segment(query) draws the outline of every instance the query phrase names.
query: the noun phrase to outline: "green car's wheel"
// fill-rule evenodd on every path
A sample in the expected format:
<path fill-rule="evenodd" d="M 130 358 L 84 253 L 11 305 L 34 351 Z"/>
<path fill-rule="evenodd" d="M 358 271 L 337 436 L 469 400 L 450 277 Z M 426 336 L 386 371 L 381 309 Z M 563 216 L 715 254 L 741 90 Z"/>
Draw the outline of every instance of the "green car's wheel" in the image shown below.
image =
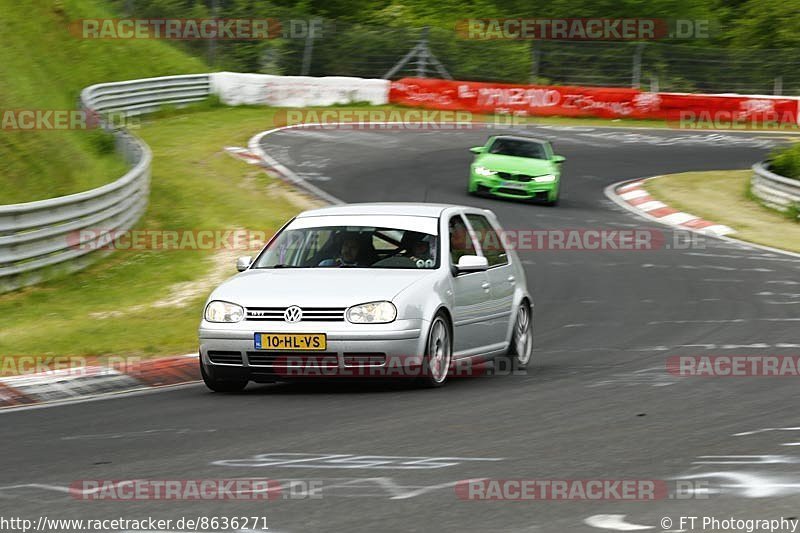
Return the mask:
<path fill-rule="evenodd" d="M 559 202 L 560 193 L 557 189 L 554 195 L 553 194 L 549 195 L 548 196 L 547 200 L 545 201 L 545 205 L 550 206 L 557 206 Z"/>

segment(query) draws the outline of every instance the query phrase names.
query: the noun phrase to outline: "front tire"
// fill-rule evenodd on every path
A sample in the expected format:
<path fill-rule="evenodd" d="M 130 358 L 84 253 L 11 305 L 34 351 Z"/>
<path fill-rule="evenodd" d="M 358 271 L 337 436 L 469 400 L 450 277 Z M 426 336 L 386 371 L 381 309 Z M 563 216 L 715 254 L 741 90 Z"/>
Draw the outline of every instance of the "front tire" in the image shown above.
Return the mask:
<path fill-rule="evenodd" d="M 428 387 L 440 387 L 445 383 L 449 372 L 452 359 L 452 337 L 450 324 L 443 312 L 439 312 L 435 316 L 429 329 L 422 369 L 423 376 L 420 380 L 421 384 Z"/>
<path fill-rule="evenodd" d="M 518 309 L 512 333 L 512 337 L 508 352 L 512 365 L 512 370 L 521 370 L 526 368 L 532 358 L 533 346 L 533 330 L 532 311 L 530 305 L 527 301 L 523 301 L 520 305 Z"/>
<path fill-rule="evenodd" d="M 240 392 L 246 387 L 248 382 L 247 380 L 225 381 L 214 378 L 212 375 L 208 374 L 201 358 L 200 363 L 201 376 L 205 384 L 212 392 L 225 393 Z"/>
<path fill-rule="evenodd" d="M 551 199 L 549 198 L 545 203 L 546 206 L 554 207 L 558 205 L 559 203 L 559 194 L 555 194 L 557 195 Z"/>

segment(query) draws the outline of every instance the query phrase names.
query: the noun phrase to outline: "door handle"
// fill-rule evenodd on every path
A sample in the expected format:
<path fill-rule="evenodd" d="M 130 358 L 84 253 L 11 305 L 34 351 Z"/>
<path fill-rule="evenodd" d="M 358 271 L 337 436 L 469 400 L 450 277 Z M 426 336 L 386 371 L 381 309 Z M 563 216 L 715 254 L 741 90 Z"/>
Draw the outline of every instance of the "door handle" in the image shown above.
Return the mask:
<path fill-rule="evenodd" d="M 510 283 L 514 283 L 515 281 L 515 277 L 513 275 L 509 275 L 511 276 L 508 276 L 507 281 Z"/>
<path fill-rule="evenodd" d="M 486 282 L 483 282 L 481 286 L 483 289 L 488 290 L 490 287 L 490 283 Z"/>

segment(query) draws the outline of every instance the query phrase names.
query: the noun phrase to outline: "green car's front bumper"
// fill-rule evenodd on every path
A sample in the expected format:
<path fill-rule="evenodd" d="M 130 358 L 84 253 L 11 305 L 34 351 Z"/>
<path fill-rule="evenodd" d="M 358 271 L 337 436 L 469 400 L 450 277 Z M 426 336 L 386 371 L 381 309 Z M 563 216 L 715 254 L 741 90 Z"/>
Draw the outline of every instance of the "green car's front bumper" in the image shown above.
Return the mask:
<path fill-rule="evenodd" d="M 499 197 L 525 199 L 538 199 L 550 202 L 554 202 L 558 198 L 559 188 L 559 176 L 553 181 L 544 183 L 532 181 L 525 182 L 505 179 L 497 175 L 489 176 L 483 176 L 471 171 L 468 189 L 470 193 L 488 193 Z"/>

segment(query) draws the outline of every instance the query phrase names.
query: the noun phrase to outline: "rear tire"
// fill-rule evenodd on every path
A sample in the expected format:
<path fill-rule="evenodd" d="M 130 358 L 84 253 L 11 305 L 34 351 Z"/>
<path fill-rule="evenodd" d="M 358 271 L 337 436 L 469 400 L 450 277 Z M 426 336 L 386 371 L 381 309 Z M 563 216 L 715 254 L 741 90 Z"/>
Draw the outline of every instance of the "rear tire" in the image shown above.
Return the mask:
<path fill-rule="evenodd" d="M 419 380 L 422 385 L 428 387 L 441 387 L 446 381 L 452 360 L 452 337 L 450 324 L 443 312 L 439 312 L 435 315 L 428 332 L 425 351 L 422 363 L 423 376 Z"/>
<path fill-rule="evenodd" d="M 239 392 L 245 389 L 248 383 L 248 380 L 225 381 L 217 379 L 207 373 L 201 357 L 200 364 L 200 368 L 202 377 L 205 384 L 212 392 L 225 393 Z"/>

